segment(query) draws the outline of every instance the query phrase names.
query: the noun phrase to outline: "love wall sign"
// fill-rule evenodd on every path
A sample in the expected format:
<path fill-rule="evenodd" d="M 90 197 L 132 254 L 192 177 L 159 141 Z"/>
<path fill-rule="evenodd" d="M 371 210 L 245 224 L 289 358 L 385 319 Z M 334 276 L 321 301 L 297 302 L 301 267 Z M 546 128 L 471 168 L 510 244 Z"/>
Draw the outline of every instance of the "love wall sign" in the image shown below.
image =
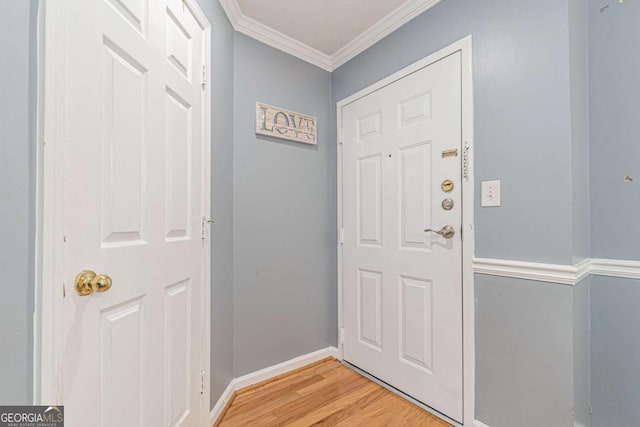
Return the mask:
<path fill-rule="evenodd" d="M 256 103 L 256 134 L 268 136 L 313 145 L 317 145 L 317 120 L 314 116 L 309 116 L 261 103 Z"/>

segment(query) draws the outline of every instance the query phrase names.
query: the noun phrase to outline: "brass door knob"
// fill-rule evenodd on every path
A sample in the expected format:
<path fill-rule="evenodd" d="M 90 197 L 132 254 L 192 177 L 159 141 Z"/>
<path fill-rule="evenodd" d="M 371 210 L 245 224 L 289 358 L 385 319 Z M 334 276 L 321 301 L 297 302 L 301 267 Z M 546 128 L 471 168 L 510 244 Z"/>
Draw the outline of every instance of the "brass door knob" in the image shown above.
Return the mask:
<path fill-rule="evenodd" d="M 75 289 L 78 295 L 83 296 L 87 296 L 95 292 L 102 293 L 108 291 L 112 285 L 112 279 L 106 275 L 96 275 L 95 271 L 88 270 L 84 270 L 77 275 L 75 281 Z"/>

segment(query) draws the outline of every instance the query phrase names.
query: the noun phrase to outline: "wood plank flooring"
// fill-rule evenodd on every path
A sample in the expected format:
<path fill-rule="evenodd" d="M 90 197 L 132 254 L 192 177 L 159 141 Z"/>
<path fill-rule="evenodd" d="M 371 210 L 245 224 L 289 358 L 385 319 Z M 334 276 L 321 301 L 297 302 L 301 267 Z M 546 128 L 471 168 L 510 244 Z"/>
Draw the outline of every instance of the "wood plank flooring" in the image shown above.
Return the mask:
<path fill-rule="evenodd" d="M 222 427 L 253 426 L 290 426 L 295 427 L 318 426 L 361 426 L 372 427 L 383 426 L 450 427 L 450 425 L 347 368 L 331 357 L 297 371 L 239 391 L 228 407 L 226 412 L 216 425 Z"/>

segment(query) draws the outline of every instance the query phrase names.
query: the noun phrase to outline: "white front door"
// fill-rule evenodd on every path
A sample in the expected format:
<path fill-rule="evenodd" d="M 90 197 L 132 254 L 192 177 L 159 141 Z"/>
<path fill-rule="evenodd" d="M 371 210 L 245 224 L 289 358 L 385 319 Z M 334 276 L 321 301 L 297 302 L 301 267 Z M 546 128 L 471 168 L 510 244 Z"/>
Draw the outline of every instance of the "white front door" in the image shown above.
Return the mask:
<path fill-rule="evenodd" d="M 460 233 L 462 221 L 461 170 L 461 55 L 457 52 L 343 107 L 342 112 L 343 160 L 343 295 L 344 359 L 374 376 L 455 420 L 462 421 L 462 243 Z M 425 229 L 440 230 L 449 224 L 455 235 L 443 236 Z"/>
<path fill-rule="evenodd" d="M 205 92 L 200 84 L 205 55 L 205 33 L 190 10 L 181 0 L 62 0 L 57 7 L 61 7 L 65 32 L 64 57 L 65 65 L 64 122 L 64 297 L 63 399 L 68 427 L 202 426 L 201 413 L 201 384 L 203 323 L 202 318 L 202 254 L 205 242 L 201 237 L 202 195 L 208 186 L 202 182 Z M 109 290 L 80 296 L 73 285 L 76 277 L 83 269 L 110 276 L 113 283 Z M 91 291 L 90 274 L 85 291 Z"/>

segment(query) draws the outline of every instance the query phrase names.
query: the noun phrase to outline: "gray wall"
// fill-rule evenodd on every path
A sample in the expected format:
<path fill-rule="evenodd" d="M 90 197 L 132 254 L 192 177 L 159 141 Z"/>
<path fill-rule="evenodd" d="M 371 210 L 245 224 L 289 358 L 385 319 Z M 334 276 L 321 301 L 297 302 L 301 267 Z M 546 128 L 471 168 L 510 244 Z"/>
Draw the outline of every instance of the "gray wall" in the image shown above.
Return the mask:
<path fill-rule="evenodd" d="M 631 259 L 640 260 L 640 245 L 637 240 L 640 235 L 640 223 L 637 218 L 640 207 L 640 121 L 638 117 L 638 101 L 640 97 L 640 54 L 638 50 L 640 43 L 640 2 L 628 1 L 620 4 L 602 0 L 590 0 L 589 66 L 590 88 L 590 109 L 592 228 L 593 256 L 600 258 Z M 636 179 L 631 183 L 626 183 L 623 179 L 627 174 Z M 599 8 L 611 5 L 601 13 Z"/>
<path fill-rule="evenodd" d="M 591 182 L 592 250 L 593 257 L 640 260 L 640 223 L 637 218 L 640 205 L 640 122 L 638 118 L 638 100 L 640 96 L 640 25 L 640 3 L 627 1 L 621 4 L 604 0 L 589 0 L 589 45 Z M 638 397 L 640 393 L 640 370 L 637 365 L 640 358 L 640 336 L 639 329 L 640 281 L 619 278 L 593 277 L 591 293 L 591 338 L 593 427 L 603 427 L 633 424 L 640 416 Z M 625 174 L 635 179 L 631 184 L 623 181 Z"/>
<path fill-rule="evenodd" d="M 627 279 L 608 277 L 593 277 L 591 291 L 591 314 L 592 342 L 591 351 L 592 367 L 591 371 L 593 416 L 593 427 L 629 426 L 635 425 L 640 417 L 640 407 L 637 402 L 640 395 L 640 370 L 637 365 L 640 360 L 640 312 L 640 281 Z"/>
<path fill-rule="evenodd" d="M 569 50 L 570 89 L 571 137 L 571 160 L 572 229 L 573 237 L 572 265 L 590 256 L 590 197 L 589 174 L 589 92 L 588 69 L 588 0 L 568 0 L 569 12 Z"/>
<path fill-rule="evenodd" d="M 28 404 L 32 403 L 33 357 L 34 267 L 35 216 L 36 90 L 36 55 L 37 1 L 3 0 L 0 4 L 0 237 L 0 318 L 0 404 Z"/>
<path fill-rule="evenodd" d="M 570 286 L 482 275 L 476 275 L 476 418 L 492 427 L 560 426 L 572 426 L 573 388 L 573 371 L 566 368 L 572 366 L 573 346 L 572 316 L 573 290 Z"/>
<path fill-rule="evenodd" d="M 591 361 L 590 354 L 591 337 L 590 336 L 590 293 L 592 278 L 589 276 L 573 287 L 573 367 L 574 413 L 576 426 L 590 427 L 591 423 L 591 418 L 590 405 L 591 401 L 590 390 L 591 385 L 590 376 Z"/>
<path fill-rule="evenodd" d="M 212 234 L 212 273 L 211 306 L 211 395 L 210 406 L 213 407 L 233 377 L 233 125 L 233 29 L 224 11 L 217 0 L 199 1 L 211 24 L 212 51 L 211 55 L 212 61 L 211 79 L 212 91 L 212 216 L 216 222 L 211 226 Z"/>
<path fill-rule="evenodd" d="M 476 255 L 481 257 L 565 264 L 571 263 L 573 256 L 573 199 L 571 189 L 571 122 L 570 118 L 568 6 L 566 1 L 548 0 L 529 2 L 506 0 L 476 1 L 446 0 L 413 20 L 340 68 L 333 73 L 333 93 L 335 102 L 469 34 L 473 34 L 474 56 L 476 195 L 483 180 L 502 179 L 502 207 L 498 209 L 480 209 L 476 198 Z"/>
<path fill-rule="evenodd" d="M 335 270 L 336 236 L 334 177 L 330 175 L 336 136 L 330 133 L 331 91 L 331 74 L 316 67 L 240 34 L 235 34 L 234 49 L 234 333 L 234 375 L 239 376 L 309 352 L 335 345 L 337 328 Z M 254 135 L 254 113 L 256 100 L 318 117 L 318 146 L 311 146 Z"/>

